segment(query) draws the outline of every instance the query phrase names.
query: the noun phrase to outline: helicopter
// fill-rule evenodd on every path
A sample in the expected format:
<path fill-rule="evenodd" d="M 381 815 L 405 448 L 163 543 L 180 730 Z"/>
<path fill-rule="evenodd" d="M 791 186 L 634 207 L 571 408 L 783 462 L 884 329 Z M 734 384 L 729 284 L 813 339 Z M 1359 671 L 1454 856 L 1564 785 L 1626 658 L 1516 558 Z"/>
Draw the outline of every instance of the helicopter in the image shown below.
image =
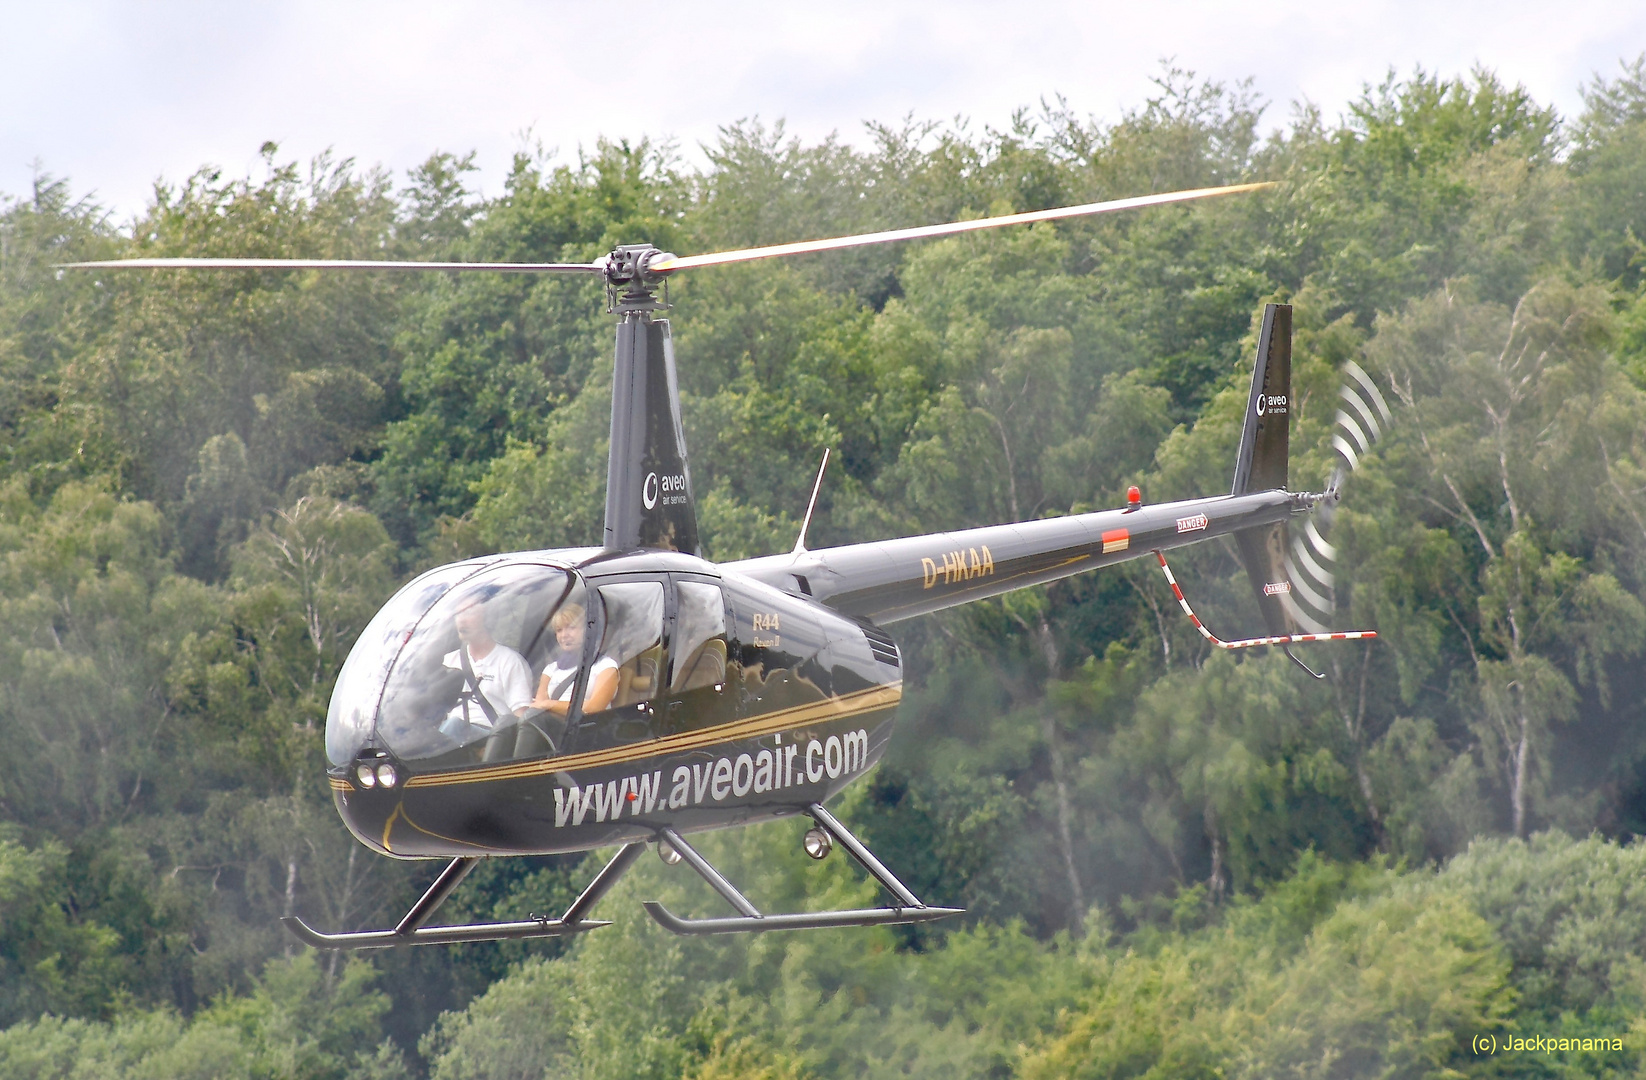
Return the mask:
<path fill-rule="evenodd" d="M 323 933 L 294 915 L 282 920 L 306 944 L 341 950 L 569 936 L 610 924 L 589 914 L 650 844 L 667 864 L 687 863 L 736 911 L 732 916 L 685 918 L 650 900 L 643 907 L 665 930 L 688 935 L 917 923 L 962 913 L 921 900 L 824 806 L 886 753 L 902 692 L 902 656 L 886 625 L 1153 554 L 1183 610 L 1207 640 L 1220 649 L 1278 647 L 1317 679 L 1291 650 L 1293 644 L 1375 638 L 1374 631 L 1329 631 L 1332 547 L 1323 536 L 1343 478 L 1390 420 L 1377 386 L 1351 363 L 1335 438 L 1340 463 L 1323 493 L 1289 491 L 1291 307 L 1267 304 L 1229 493 L 1147 506 L 1134 486 L 1122 508 L 810 550 L 805 542 L 829 458 L 826 452 L 792 551 L 721 564 L 702 558 L 666 298 L 669 278 L 692 269 L 1260 192 L 1270 183 L 1181 191 L 921 227 L 683 257 L 644 244 L 620 246 L 590 263 L 454 263 L 166 257 L 64 264 L 64 269 L 323 270 L 555 273 L 599 278 L 616 325 L 605 519 L 599 546 L 486 555 L 435 568 L 407 583 L 368 622 L 339 673 L 325 723 L 326 779 L 345 827 L 364 845 L 390 858 L 450 861 L 392 929 Z M 799 815 L 812 819 L 802 846 L 815 859 L 840 846 L 886 889 L 891 902 L 872 909 L 763 913 L 689 842 L 688 835 Z M 617 845 L 618 850 L 559 918 L 429 926 L 438 909 L 482 858 L 583 852 Z M 1232 537 L 1263 615 L 1268 635 L 1225 642 L 1200 623 L 1170 571 L 1165 551 L 1221 536 Z M 1289 544 L 1288 522 L 1303 518 L 1306 526 Z"/>

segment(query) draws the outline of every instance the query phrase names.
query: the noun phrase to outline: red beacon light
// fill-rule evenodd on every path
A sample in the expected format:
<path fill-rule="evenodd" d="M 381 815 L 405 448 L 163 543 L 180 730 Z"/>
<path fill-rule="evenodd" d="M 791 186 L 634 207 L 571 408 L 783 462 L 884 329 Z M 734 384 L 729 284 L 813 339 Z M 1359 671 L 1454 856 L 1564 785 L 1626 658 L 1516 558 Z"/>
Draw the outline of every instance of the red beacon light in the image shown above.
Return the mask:
<path fill-rule="evenodd" d="M 1128 512 L 1140 508 L 1142 499 L 1141 492 L 1138 486 L 1132 485 L 1126 490 L 1127 508 Z"/>

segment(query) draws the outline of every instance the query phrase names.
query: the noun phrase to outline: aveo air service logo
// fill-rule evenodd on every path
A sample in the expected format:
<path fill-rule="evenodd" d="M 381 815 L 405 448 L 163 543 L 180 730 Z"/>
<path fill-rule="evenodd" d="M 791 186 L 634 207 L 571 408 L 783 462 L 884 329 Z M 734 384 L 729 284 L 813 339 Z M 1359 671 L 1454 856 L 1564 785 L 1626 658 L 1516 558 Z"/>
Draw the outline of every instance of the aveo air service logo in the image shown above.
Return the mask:
<path fill-rule="evenodd" d="M 650 472 L 643 483 L 642 500 L 645 509 L 652 510 L 661 502 L 664 506 L 686 503 L 686 479 L 683 473 L 660 476 L 655 472 Z"/>

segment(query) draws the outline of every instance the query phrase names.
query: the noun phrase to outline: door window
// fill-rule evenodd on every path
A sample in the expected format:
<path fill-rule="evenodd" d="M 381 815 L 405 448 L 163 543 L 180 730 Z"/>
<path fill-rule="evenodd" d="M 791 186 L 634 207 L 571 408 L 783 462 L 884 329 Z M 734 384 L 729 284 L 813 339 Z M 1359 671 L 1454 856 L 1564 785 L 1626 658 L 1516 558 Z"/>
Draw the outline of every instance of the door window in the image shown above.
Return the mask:
<path fill-rule="evenodd" d="M 721 589 L 715 584 L 681 580 L 678 584 L 678 604 L 673 652 L 675 658 L 669 691 L 676 694 L 709 687 L 719 690 L 726 681 L 727 651 L 725 609 Z"/>
<path fill-rule="evenodd" d="M 585 708 L 592 712 L 599 708 L 594 693 L 597 673 L 615 671 L 616 677 L 607 708 L 620 708 L 648 703 L 657 693 L 662 672 L 664 595 L 662 583 L 649 581 L 606 585 L 599 589 L 606 615 L 605 631 L 600 649 L 591 669 L 591 692 Z"/>
<path fill-rule="evenodd" d="M 654 735 L 652 700 L 659 694 L 666 660 L 663 637 L 665 598 L 663 584 L 654 580 L 605 584 L 596 589 L 605 615 L 600 643 L 589 661 L 583 703 L 583 720 L 578 726 L 573 748 L 578 752 L 646 739 Z"/>

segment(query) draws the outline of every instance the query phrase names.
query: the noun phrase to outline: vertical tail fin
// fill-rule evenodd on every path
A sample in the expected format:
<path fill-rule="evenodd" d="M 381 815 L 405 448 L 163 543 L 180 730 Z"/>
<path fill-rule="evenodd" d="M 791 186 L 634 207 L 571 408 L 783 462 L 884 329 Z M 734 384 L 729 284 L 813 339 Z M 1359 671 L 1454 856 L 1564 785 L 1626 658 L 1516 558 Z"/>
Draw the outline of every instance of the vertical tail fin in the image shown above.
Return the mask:
<path fill-rule="evenodd" d="M 1289 425 L 1292 402 L 1290 387 L 1292 312 L 1290 305 L 1268 304 L 1264 310 L 1254 371 L 1237 459 L 1232 495 L 1289 487 Z M 1289 573 L 1286 565 L 1287 527 L 1285 521 L 1234 533 L 1239 554 L 1271 635 L 1297 634 L 1299 630 Z"/>
<path fill-rule="evenodd" d="M 1264 310 L 1253 377 L 1237 459 L 1232 491 L 1234 495 L 1287 487 L 1289 466 L 1289 419 L 1291 407 L 1290 382 L 1292 324 L 1292 308 L 1288 305 L 1267 304 Z"/>

